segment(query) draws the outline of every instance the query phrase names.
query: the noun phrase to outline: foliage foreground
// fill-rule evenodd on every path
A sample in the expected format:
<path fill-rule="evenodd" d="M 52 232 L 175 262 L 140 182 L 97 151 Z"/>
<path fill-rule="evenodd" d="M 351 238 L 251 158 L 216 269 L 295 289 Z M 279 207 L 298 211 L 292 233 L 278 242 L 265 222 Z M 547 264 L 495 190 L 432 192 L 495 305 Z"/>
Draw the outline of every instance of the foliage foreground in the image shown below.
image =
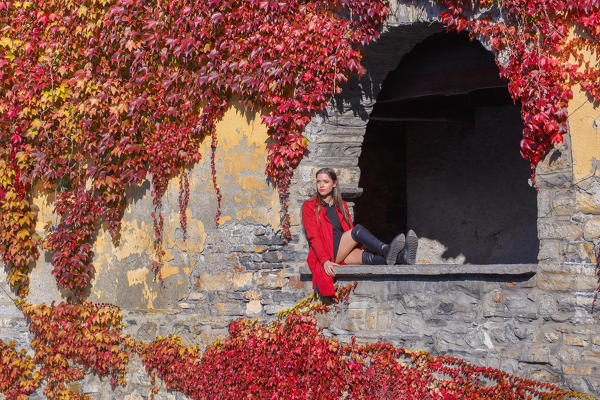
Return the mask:
<path fill-rule="evenodd" d="M 140 342 L 121 332 L 123 326 L 121 313 L 117 306 L 87 303 L 80 304 L 34 305 L 19 303 L 28 319 L 35 338 L 32 343 L 35 354 L 32 358 L 23 351 L 17 352 L 14 345 L 0 342 L 0 391 L 9 399 L 24 399 L 45 383 L 44 394 L 51 399 L 90 399 L 87 395 L 69 390 L 69 383 L 82 379 L 87 372 L 110 378 L 111 385 L 126 385 L 125 376 L 130 356 L 139 355 L 152 379 L 151 395 L 157 393 L 156 378 L 162 379 L 166 388 L 184 393 L 194 399 L 514 399 L 565 399 L 593 397 L 563 390 L 554 385 L 523 379 L 493 368 L 479 367 L 453 357 L 443 356 L 435 357 L 424 351 L 411 351 L 383 342 L 362 345 L 355 343 L 344 344 L 325 336 L 317 325 L 316 314 L 331 311 L 329 306 L 311 296 L 290 309 L 280 313 L 277 320 L 267 323 L 242 319 L 232 322 L 229 327 L 229 336 L 212 344 L 203 352 L 196 346 L 185 347 L 178 336 L 159 337 L 150 343 Z M 354 285 L 338 288 L 334 305 L 346 302 Z"/>
<path fill-rule="evenodd" d="M 198 1 L 89 0 L 85 1 L 58 0 L 0 1 L 0 259 L 7 268 L 10 287 L 22 297 L 28 293 L 29 273 L 39 256 L 39 244 L 52 254 L 53 275 L 59 286 L 81 300 L 95 272 L 92 249 L 97 228 L 103 224 L 117 242 L 128 188 L 140 185 L 149 175 L 152 179 L 155 260 L 151 266 L 159 279 L 164 252 L 162 200 L 170 179 L 179 177 L 180 222 L 185 236 L 189 187 L 187 169 L 199 161 L 202 142 L 210 139 L 212 179 L 215 191 L 218 223 L 222 196 L 215 171 L 216 124 L 234 104 L 249 112 L 260 114 L 269 134 L 265 174 L 279 191 L 282 207 L 281 224 L 284 240 L 291 238 L 287 208 L 290 181 L 308 146 L 303 131 L 313 115 L 325 111 L 333 95 L 339 94 L 350 77 L 367 72 L 361 64 L 361 49 L 378 38 L 389 13 L 388 0 L 220 0 Z M 436 0 L 442 24 L 449 30 L 466 32 L 490 46 L 513 101 L 521 103 L 524 128 L 520 154 L 534 167 L 567 133 L 568 104 L 579 87 L 594 101 L 600 101 L 600 71 L 595 60 L 600 53 L 600 3 L 596 0 L 575 1 L 571 0 Z M 41 238 L 36 231 L 38 209 L 33 203 L 33 186 L 51 196 L 58 220 L 48 226 Z M 418 0 L 415 5 L 426 7 L 427 2 Z"/>

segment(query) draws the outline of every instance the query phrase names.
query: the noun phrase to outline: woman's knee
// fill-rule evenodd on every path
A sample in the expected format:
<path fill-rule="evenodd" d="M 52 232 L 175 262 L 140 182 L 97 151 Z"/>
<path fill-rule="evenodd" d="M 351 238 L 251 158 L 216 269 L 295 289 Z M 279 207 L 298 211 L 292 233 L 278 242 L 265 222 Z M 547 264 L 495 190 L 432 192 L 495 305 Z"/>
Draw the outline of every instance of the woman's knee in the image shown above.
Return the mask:
<path fill-rule="evenodd" d="M 355 237 L 357 229 L 358 231 L 363 228 L 362 225 L 358 224 L 359 225 L 356 225 L 351 229 L 347 231 L 344 232 L 348 239 L 355 243 L 359 243 L 356 236 Z"/>

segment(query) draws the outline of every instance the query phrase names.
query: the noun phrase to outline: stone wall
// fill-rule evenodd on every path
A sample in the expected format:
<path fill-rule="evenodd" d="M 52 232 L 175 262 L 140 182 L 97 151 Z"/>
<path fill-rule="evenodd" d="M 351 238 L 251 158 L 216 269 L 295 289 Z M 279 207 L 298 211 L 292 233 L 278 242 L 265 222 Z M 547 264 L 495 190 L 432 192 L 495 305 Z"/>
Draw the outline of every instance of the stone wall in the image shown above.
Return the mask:
<path fill-rule="evenodd" d="M 586 393 L 600 395 L 600 313 L 591 309 L 596 282 L 593 264 L 540 265 L 531 272 L 528 266 L 516 265 L 453 266 L 419 265 L 412 267 L 356 267 L 340 274 L 339 282 L 359 281 L 348 306 L 337 312 L 318 318 L 325 333 L 343 341 L 349 341 L 352 335 L 360 342 L 372 342 L 382 340 L 410 349 L 424 349 L 436 355 L 442 354 L 451 355 L 470 361 L 474 364 L 498 368 L 519 376 L 552 383 Z"/>
<path fill-rule="evenodd" d="M 540 240 L 540 249 L 538 258 L 541 263 L 594 263 L 600 247 L 600 172 L 596 160 L 598 153 L 589 152 L 596 149 L 599 136 L 592 117 L 599 114 L 599 108 L 588 103 L 587 96 L 581 91 L 575 90 L 573 99 L 569 105 L 569 127 L 570 134 L 565 136 L 565 140 L 546 156 L 536 169 L 538 189 L 538 236 Z"/>
<path fill-rule="evenodd" d="M 163 270 L 164 288 L 155 281 L 150 268 L 152 257 L 152 227 L 149 183 L 129 192 L 130 203 L 125 213 L 121 243 L 112 243 L 102 229 L 94 248 L 97 271 L 88 300 L 115 303 L 123 310 L 126 331 L 138 339 L 151 340 L 157 335 L 178 334 L 187 342 L 204 346 L 225 335 L 228 322 L 244 316 L 270 320 L 274 314 L 313 292 L 305 270 L 307 243 L 300 223 L 300 205 L 314 191 L 314 172 L 323 165 L 336 168 L 342 182 L 342 190 L 350 205 L 361 193 L 358 163 L 367 121 L 385 77 L 414 45 L 441 28 L 433 22 L 433 9 L 395 4 L 381 41 L 365 50 L 366 76 L 351 81 L 325 114 L 315 117 L 306 131 L 310 152 L 295 172 L 290 201 L 293 240 L 285 246 L 278 236 L 279 204 L 277 194 L 264 178 L 267 132 L 254 115 L 245 115 L 232 108 L 217 129 L 220 144 L 217 156 L 218 179 L 223 192 L 223 217 L 218 228 L 213 221 L 216 203 L 210 175 L 208 142 L 203 148 L 204 159 L 189 172 L 192 189 L 188 214 L 189 238 L 184 242 L 179 223 L 177 200 L 178 185 L 175 179 L 164 199 L 166 264 Z M 557 148 L 538 169 L 538 228 L 540 243 L 539 264 L 534 275 L 449 274 L 430 277 L 418 272 L 367 277 L 360 269 L 340 280 L 360 282 L 348 308 L 321 318 L 326 333 L 347 341 L 352 334 L 362 341 L 385 339 L 399 345 L 461 356 L 477 363 L 499 367 L 522 376 L 551 381 L 584 392 L 599 393 L 597 371 L 600 361 L 598 314 L 590 312 L 595 280 L 593 265 L 600 235 L 600 181 L 595 177 L 574 179 L 571 139 L 584 149 L 585 138 L 574 128 L 562 147 Z M 78 387 L 96 399 L 140 399 L 148 396 L 149 380 L 138 360 L 132 360 L 127 387 L 111 390 L 108 382 L 89 375 Z M 19 348 L 27 348 L 30 339 L 24 319 L 5 293 L 0 291 L 0 340 L 15 340 Z M 46 254 L 32 272 L 31 303 L 41 303 L 64 298 L 55 285 Z M 48 198 L 40 197 L 36 201 L 41 208 L 40 227 L 54 219 Z M 157 398 L 172 399 L 185 397 L 161 390 Z M 586 152 L 577 161 L 587 166 Z"/>

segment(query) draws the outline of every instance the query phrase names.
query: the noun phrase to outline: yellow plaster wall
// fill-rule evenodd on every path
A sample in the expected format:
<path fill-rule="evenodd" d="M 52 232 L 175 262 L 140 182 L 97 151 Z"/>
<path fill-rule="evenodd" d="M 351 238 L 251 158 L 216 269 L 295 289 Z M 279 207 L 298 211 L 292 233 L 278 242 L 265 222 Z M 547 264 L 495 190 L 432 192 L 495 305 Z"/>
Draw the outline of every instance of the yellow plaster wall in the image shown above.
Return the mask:
<path fill-rule="evenodd" d="M 569 128 L 572 144 L 573 172 L 574 184 L 594 175 L 600 176 L 600 171 L 596 170 L 596 166 L 600 159 L 600 105 L 594 104 L 592 100 L 578 84 L 573 89 L 573 97 L 568 106 L 569 115 L 568 120 Z M 582 54 L 585 60 L 597 65 L 600 61 L 600 55 L 593 53 L 588 49 L 583 49 Z M 571 36 L 577 36 L 577 33 L 573 28 L 570 33 Z M 575 62 L 574 58 L 570 61 Z"/>
<path fill-rule="evenodd" d="M 269 224 L 274 229 L 278 228 L 280 207 L 278 193 L 266 181 L 265 169 L 267 152 L 266 153 L 268 135 L 266 126 L 261 123 L 259 114 L 247 115 L 240 111 L 240 107 L 235 106 L 229 109 L 222 120 L 216 125 L 218 144 L 216 153 L 217 181 L 220 188 L 240 188 L 231 194 L 223 192 L 223 206 L 222 223 L 226 222 L 232 219 L 239 221 L 248 221 L 263 224 Z M 210 143 L 207 139 L 203 144 L 202 153 L 207 160 L 210 155 Z M 243 207 L 232 207 L 225 205 L 233 203 Z M 207 190 L 213 190 L 211 181 Z"/>
<path fill-rule="evenodd" d="M 573 170 L 573 176 L 574 182 L 579 182 L 593 175 L 600 176 L 600 172 L 596 169 L 594 161 L 600 162 L 600 106 L 593 104 L 578 84 L 573 91 L 573 98 L 569 104 L 569 128 L 572 144 Z"/>
<path fill-rule="evenodd" d="M 111 302 L 128 308 L 145 309 L 163 309 L 173 302 L 163 298 L 173 296 L 180 298 L 189 290 L 193 258 L 203 252 L 206 239 L 215 228 L 214 218 L 217 200 L 213 186 L 210 165 L 211 145 L 209 137 L 204 140 L 201 148 L 202 160 L 189 172 L 190 194 L 190 206 L 186 212 L 188 239 L 183 241 L 178 210 L 179 181 L 176 177 L 171 182 L 162 202 L 173 212 L 163 212 L 164 221 L 163 246 L 165 254 L 161 278 L 176 290 L 160 288 L 151 269 L 151 263 L 154 258 L 153 242 L 154 236 L 151 214 L 153 210 L 149 185 L 138 188 L 142 195 L 134 200 L 130 199 L 123 216 L 120 241 L 115 245 L 106 229 L 100 229 L 93 250 L 96 273 L 92 283 L 90 300 Z M 234 104 L 216 126 L 218 142 L 216 154 L 217 181 L 223 195 L 221 225 L 233 222 L 250 222 L 278 228 L 280 207 L 277 191 L 267 183 L 265 178 L 267 129 L 261 122 L 259 114 L 249 114 L 241 111 L 241 107 Z M 29 301 L 36 303 L 61 299 L 51 274 L 52 267 L 43 254 L 33 272 Z M 44 237 L 44 225 L 59 222 L 52 208 L 53 197 L 38 193 L 33 201 L 40 209 L 37 231 Z M 140 299 L 129 304 L 119 304 L 118 298 Z M 181 253 L 188 254 L 184 262 Z M 194 206 L 193 202 L 199 202 L 201 206 Z"/>

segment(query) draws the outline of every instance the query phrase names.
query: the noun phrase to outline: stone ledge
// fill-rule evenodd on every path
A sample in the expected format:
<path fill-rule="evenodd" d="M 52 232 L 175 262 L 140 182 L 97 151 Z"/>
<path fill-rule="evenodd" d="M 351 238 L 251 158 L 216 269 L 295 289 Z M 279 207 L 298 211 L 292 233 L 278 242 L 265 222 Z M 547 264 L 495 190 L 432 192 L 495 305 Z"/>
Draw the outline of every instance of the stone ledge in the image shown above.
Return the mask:
<path fill-rule="evenodd" d="M 361 265 L 339 267 L 336 272 L 336 278 L 345 277 L 360 278 L 364 279 L 400 276 L 418 276 L 477 275 L 495 276 L 510 275 L 532 275 L 536 273 L 538 269 L 538 264 L 487 264 L 483 265 L 469 264 L 419 264 L 415 265 L 371 265 L 367 266 Z M 299 270 L 302 278 L 310 279 L 312 274 L 308 266 L 304 266 Z"/>

